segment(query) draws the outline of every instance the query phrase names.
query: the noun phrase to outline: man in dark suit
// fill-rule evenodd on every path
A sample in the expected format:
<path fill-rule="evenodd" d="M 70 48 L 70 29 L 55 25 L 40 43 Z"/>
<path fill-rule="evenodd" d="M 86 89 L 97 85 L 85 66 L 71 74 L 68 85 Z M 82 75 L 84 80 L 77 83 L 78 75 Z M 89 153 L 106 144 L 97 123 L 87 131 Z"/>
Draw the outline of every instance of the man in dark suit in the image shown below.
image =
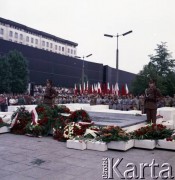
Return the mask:
<path fill-rule="evenodd" d="M 153 122 L 152 123 L 156 124 L 156 120 L 157 108 L 157 102 L 159 97 L 160 99 L 161 95 L 160 91 L 157 87 L 156 89 L 155 81 L 151 79 L 149 82 L 149 86 L 145 91 L 145 104 L 144 104 L 147 116 L 147 122 L 149 123 Z"/>

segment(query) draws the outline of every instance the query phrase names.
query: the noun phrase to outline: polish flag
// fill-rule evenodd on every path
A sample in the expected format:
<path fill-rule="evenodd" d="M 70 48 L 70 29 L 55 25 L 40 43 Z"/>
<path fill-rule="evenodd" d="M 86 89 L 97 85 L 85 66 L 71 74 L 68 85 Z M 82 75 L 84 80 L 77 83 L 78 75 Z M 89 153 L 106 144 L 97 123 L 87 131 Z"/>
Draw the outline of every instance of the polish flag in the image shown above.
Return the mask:
<path fill-rule="evenodd" d="M 88 80 L 87 82 L 86 91 L 90 91 L 89 90 Z"/>
<path fill-rule="evenodd" d="M 127 84 L 125 84 L 125 88 L 126 94 L 129 94 L 129 90 Z"/>
<path fill-rule="evenodd" d="M 86 92 L 86 86 L 84 81 L 83 93 L 85 90 Z"/>
<path fill-rule="evenodd" d="M 98 83 L 98 93 L 101 93 L 101 86 L 99 82 Z"/>
<path fill-rule="evenodd" d="M 80 95 L 82 92 L 81 85 L 80 83 L 79 87 Z"/>
<path fill-rule="evenodd" d="M 74 94 L 77 94 L 77 90 L 76 83 L 74 89 Z"/>
<path fill-rule="evenodd" d="M 92 93 L 94 93 L 94 88 L 92 83 Z"/>
<path fill-rule="evenodd" d="M 107 93 L 111 92 L 110 91 L 110 86 L 108 81 L 107 88 Z"/>
<path fill-rule="evenodd" d="M 119 87 L 117 82 L 115 85 L 115 92 L 118 97 L 119 94 Z"/>

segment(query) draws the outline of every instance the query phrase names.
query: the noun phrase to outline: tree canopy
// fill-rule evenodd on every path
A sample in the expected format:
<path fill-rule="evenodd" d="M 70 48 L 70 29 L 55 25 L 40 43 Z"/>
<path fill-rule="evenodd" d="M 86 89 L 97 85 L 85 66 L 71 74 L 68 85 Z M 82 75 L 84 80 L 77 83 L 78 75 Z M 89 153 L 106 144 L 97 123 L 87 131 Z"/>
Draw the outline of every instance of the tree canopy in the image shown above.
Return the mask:
<path fill-rule="evenodd" d="M 28 72 L 27 61 L 21 53 L 15 50 L 10 52 L 4 56 L 0 57 L 0 93 L 23 93 L 26 91 L 28 82 Z"/>
<path fill-rule="evenodd" d="M 171 54 L 167 48 L 167 46 L 165 42 L 161 42 L 161 44 L 158 44 L 156 49 L 155 50 L 155 54 L 153 55 L 149 55 L 150 61 L 147 65 L 145 65 L 141 71 L 140 71 L 136 77 L 136 78 L 132 85 L 132 90 L 134 94 L 143 94 L 148 85 L 148 83 L 149 79 L 153 79 L 156 80 L 156 84 L 158 88 L 160 88 L 161 91 L 163 95 L 171 95 L 175 94 L 175 60 L 173 59 Z"/>

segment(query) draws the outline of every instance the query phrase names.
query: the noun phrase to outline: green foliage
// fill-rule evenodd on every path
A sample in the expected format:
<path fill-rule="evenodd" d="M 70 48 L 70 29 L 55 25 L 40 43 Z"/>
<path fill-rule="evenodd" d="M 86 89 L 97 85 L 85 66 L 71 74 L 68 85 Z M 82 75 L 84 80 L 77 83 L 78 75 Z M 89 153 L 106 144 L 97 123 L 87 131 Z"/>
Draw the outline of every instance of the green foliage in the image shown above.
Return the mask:
<path fill-rule="evenodd" d="M 101 130 L 101 136 L 100 136 L 102 141 L 106 142 L 115 141 L 128 141 L 130 138 L 129 134 L 127 133 L 118 126 L 105 126 L 107 127 L 103 127 Z"/>
<path fill-rule="evenodd" d="M 144 69 L 140 71 L 136 77 L 136 78 L 132 85 L 132 92 L 136 95 L 140 94 L 144 94 L 145 89 L 148 87 L 148 82 L 150 78 L 155 79 L 157 87 L 160 89 L 162 94 L 165 95 L 173 95 L 175 91 L 175 73 L 174 69 L 175 65 L 175 60 L 170 57 L 172 57 L 168 50 L 167 49 L 166 43 L 163 43 L 163 41 L 160 45 L 158 44 L 156 49 L 155 50 L 155 55 L 149 55 L 150 61 L 150 62 L 142 68 Z"/>
<path fill-rule="evenodd" d="M 19 108 L 13 113 L 12 118 L 13 119 L 17 114 L 17 118 L 16 121 L 14 125 L 11 129 L 11 132 L 15 134 L 24 134 L 26 133 L 25 128 L 28 123 L 31 123 L 32 119 L 31 113 L 28 113 L 30 112 L 26 110 L 25 107 L 21 107 Z"/>
<path fill-rule="evenodd" d="M 8 92 L 17 93 L 23 93 L 25 92 L 27 88 L 28 78 L 28 73 L 27 62 L 26 60 L 21 53 L 15 50 L 14 51 L 10 51 L 6 56 L 0 57 L 0 93 L 5 93 L 3 92 L 10 93 Z"/>
<path fill-rule="evenodd" d="M 44 126 L 38 125 L 40 124 L 34 125 L 30 123 L 28 123 L 25 128 L 25 132 L 30 135 L 37 137 L 42 136 L 44 134 L 45 130 Z"/>
<path fill-rule="evenodd" d="M 170 137 L 171 137 L 171 134 L 172 136 L 174 130 L 168 129 L 167 130 L 166 126 L 163 126 L 162 124 L 151 124 L 153 125 L 148 125 L 144 127 L 139 128 L 139 129 L 134 131 L 134 132 L 131 133 L 131 136 L 135 139 L 152 139 L 150 140 L 155 139 L 153 140 L 164 139 Z"/>

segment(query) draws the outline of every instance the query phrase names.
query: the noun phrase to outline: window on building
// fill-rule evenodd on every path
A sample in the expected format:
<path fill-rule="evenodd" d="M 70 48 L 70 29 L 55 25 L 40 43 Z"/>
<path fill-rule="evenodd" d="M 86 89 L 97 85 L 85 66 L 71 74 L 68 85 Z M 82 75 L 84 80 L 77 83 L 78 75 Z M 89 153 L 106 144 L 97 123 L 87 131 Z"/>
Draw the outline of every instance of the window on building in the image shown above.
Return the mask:
<path fill-rule="evenodd" d="M 24 35 L 20 34 L 20 40 L 23 40 L 23 36 Z"/>
<path fill-rule="evenodd" d="M 62 47 L 62 51 L 64 51 L 64 47 Z"/>
<path fill-rule="evenodd" d="M 50 43 L 50 48 L 52 48 L 52 43 Z"/>
<path fill-rule="evenodd" d="M 27 42 L 29 42 L 29 36 L 27 36 L 26 39 Z"/>
<path fill-rule="evenodd" d="M 35 39 L 35 44 L 38 44 L 38 39 Z"/>
<path fill-rule="evenodd" d="M 31 43 L 35 42 L 34 41 L 33 37 L 32 39 L 31 37 Z"/>
<path fill-rule="evenodd" d="M 61 51 L 61 46 L 59 46 L 59 51 Z"/>
<path fill-rule="evenodd" d="M 13 37 L 13 32 L 11 30 L 9 33 L 10 38 L 11 37 Z"/>
<path fill-rule="evenodd" d="M 42 41 L 42 46 L 45 46 L 45 41 Z"/>
<path fill-rule="evenodd" d="M 55 45 L 55 50 L 57 50 L 57 45 Z"/>
<path fill-rule="evenodd" d="M 74 49 L 74 54 L 76 54 L 76 51 Z"/>
<path fill-rule="evenodd" d="M 68 53 L 70 53 L 70 49 L 68 47 Z"/>
<path fill-rule="evenodd" d="M 47 47 L 49 47 L 49 42 L 47 42 Z"/>
<path fill-rule="evenodd" d="M 15 32 L 15 38 L 18 38 L 18 34 L 19 33 Z"/>
<path fill-rule="evenodd" d="M 71 48 L 71 54 L 73 54 L 73 50 Z"/>
<path fill-rule="evenodd" d="M 2 27 L 0 30 L 0 34 L 3 35 L 4 33 L 4 29 Z"/>

